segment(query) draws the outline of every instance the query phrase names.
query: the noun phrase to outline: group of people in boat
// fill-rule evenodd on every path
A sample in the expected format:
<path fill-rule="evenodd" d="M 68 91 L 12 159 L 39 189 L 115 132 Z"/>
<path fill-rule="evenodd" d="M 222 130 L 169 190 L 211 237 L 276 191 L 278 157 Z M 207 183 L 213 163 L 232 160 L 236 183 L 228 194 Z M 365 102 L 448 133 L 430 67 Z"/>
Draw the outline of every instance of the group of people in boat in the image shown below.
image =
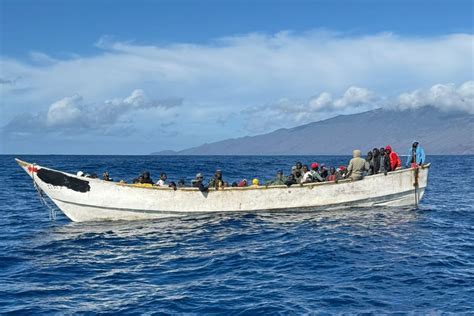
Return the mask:
<path fill-rule="evenodd" d="M 354 181 L 363 179 L 363 177 L 378 174 L 385 174 L 402 168 L 402 164 L 399 156 L 389 145 L 379 148 L 374 148 L 362 159 L 360 150 L 353 150 L 353 157 L 350 161 L 348 166 L 331 167 L 327 168 L 325 164 L 321 164 L 314 162 L 309 165 L 303 164 L 297 161 L 287 176 L 282 170 L 277 171 L 275 177 L 265 182 L 264 186 L 284 185 L 288 186 L 300 184 L 319 182 L 335 182 L 345 179 L 350 179 Z M 195 187 L 204 192 L 212 188 L 218 190 L 227 187 L 235 187 L 260 186 L 260 182 L 256 177 L 249 183 L 247 179 L 236 181 L 231 183 L 224 181 L 222 170 L 218 169 L 208 183 L 205 185 L 203 173 L 196 174 L 195 178 L 191 181 L 190 186 Z M 158 181 L 154 182 L 149 172 L 145 171 L 132 181 L 135 184 L 147 185 L 165 187 L 170 187 L 174 189 L 187 187 L 185 180 L 181 179 L 177 182 L 169 181 L 166 173 L 162 172 Z M 405 167 L 414 167 L 425 163 L 425 154 L 423 149 L 416 140 L 410 149 Z M 106 170 L 103 175 L 102 179 L 108 181 L 114 181 Z M 82 172 L 78 172 L 78 176 L 87 176 Z"/>

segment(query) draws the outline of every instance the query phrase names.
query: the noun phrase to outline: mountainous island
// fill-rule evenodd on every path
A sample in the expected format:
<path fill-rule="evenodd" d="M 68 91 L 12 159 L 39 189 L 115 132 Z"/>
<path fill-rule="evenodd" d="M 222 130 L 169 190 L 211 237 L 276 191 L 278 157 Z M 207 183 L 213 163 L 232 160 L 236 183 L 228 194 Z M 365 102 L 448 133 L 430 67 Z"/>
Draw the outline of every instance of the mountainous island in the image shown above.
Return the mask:
<path fill-rule="evenodd" d="M 404 110 L 384 109 L 379 109 L 351 115 L 340 115 L 336 117 L 287 129 L 283 128 L 265 134 L 254 136 L 248 136 L 224 140 L 178 151 L 168 150 L 152 153 L 156 155 L 307 155 L 351 154 L 353 149 L 358 148 L 364 152 L 376 147 L 380 147 L 389 144 L 401 154 L 405 154 L 416 138 L 429 154 L 448 154 L 465 155 L 474 154 L 474 115 L 463 112 L 445 112 L 429 105 L 421 108 Z"/>

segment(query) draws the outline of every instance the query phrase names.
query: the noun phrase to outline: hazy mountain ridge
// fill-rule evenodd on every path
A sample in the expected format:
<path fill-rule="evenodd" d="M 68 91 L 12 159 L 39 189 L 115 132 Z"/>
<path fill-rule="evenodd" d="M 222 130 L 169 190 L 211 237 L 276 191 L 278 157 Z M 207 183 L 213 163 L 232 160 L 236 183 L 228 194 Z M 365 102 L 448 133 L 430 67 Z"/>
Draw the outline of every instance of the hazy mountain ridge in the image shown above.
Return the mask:
<path fill-rule="evenodd" d="M 350 154 L 354 148 L 359 148 L 364 152 L 374 147 L 384 146 L 389 144 L 401 154 L 405 154 L 414 139 L 418 140 L 429 154 L 474 154 L 474 115 L 461 112 L 444 112 L 429 106 L 417 109 L 403 110 L 389 110 L 381 109 L 350 115 L 344 115 L 287 129 L 279 129 L 269 133 L 255 136 L 248 136 L 220 141 L 178 151 L 169 150 L 153 153 L 159 155 L 259 155 L 296 154 L 300 155 L 309 154 Z"/>

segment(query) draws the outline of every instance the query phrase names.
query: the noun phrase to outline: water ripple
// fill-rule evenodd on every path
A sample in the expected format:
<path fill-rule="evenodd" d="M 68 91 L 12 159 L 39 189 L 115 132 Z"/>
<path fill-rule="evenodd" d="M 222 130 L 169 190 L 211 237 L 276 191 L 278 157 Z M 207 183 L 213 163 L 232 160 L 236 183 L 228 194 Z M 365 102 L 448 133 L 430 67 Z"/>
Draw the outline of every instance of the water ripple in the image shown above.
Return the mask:
<path fill-rule="evenodd" d="M 141 222 L 72 223 L 59 214 L 57 222 L 49 222 L 47 211 L 39 202 L 29 180 L 8 156 L 1 156 L 0 178 L 6 189 L 0 191 L 2 206 L 0 229 L 0 313 L 166 313 L 244 314 L 361 313 L 377 314 L 396 313 L 428 314 L 451 313 L 472 313 L 474 308 L 474 227 L 472 179 L 451 173 L 463 170 L 443 168 L 443 157 L 434 157 L 426 198 L 418 210 L 378 208 L 323 212 L 202 215 L 196 218 L 173 219 Z M 261 177 L 272 172 L 267 166 L 282 168 L 291 164 L 293 160 L 314 160 L 308 157 L 181 157 L 174 159 L 160 157 L 159 165 L 172 177 L 180 175 L 182 165 L 190 166 L 190 174 L 200 171 L 211 173 L 210 166 L 229 166 L 233 169 L 226 174 L 236 177 L 247 172 Z M 80 164 L 85 170 L 98 172 L 106 166 L 116 177 L 125 178 L 132 170 L 139 171 L 157 161 L 155 157 L 40 156 L 27 158 L 73 172 Z M 456 165 L 472 165 L 474 157 L 450 157 Z M 318 157 L 330 163 L 341 164 L 345 157 Z M 445 182 L 454 177 L 457 181 Z"/>

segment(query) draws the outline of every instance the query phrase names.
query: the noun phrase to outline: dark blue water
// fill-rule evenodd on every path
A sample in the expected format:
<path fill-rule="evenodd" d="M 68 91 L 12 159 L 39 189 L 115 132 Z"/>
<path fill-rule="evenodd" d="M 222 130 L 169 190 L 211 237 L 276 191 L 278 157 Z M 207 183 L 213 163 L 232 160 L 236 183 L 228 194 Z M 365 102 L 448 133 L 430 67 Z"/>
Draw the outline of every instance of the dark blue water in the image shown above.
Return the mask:
<path fill-rule="evenodd" d="M 460 313 L 474 312 L 474 262 L 473 157 L 429 157 L 433 164 L 425 198 L 417 210 L 378 208 L 293 214 L 236 214 L 137 222 L 73 223 L 61 215 L 55 222 L 49 221 L 48 210 L 40 204 L 29 177 L 15 164 L 12 156 L 0 156 L 1 165 L 0 172 L 0 312 L 47 313 L 99 312 L 126 313 L 284 314 L 291 313 L 376 313 L 408 312 L 419 314 L 447 312 Z M 200 170 L 210 176 L 217 167 L 222 169 L 228 180 L 270 176 L 279 168 L 288 169 L 297 159 L 306 162 L 318 161 L 331 165 L 347 163 L 348 157 L 223 157 L 83 156 L 22 156 L 25 160 L 72 172 L 79 170 L 101 173 L 105 168 L 117 179 L 130 179 L 146 168 L 155 176 L 161 171 L 166 171 L 171 179 L 190 178 Z"/>

